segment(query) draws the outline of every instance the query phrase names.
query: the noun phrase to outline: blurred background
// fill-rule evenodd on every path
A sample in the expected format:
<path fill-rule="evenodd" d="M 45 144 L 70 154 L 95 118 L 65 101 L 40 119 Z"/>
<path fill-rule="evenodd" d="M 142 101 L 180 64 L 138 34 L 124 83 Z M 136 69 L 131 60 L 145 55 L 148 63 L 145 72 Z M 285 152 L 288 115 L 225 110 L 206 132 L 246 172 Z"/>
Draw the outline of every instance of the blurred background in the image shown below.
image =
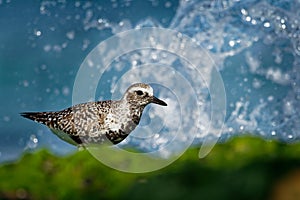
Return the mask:
<path fill-rule="evenodd" d="M 0 0 L 0 89 L 1 93 L 0 120 L 0 199 L 57 199 L 72 198 L 77 199 L 88 197 L 96 199 L 138 198 L 142 197 L 172 199 L 187 197 L 194 199 L 228 199 L 234 197 L 238 199 L 300 199 L 299 165 L 300 109 L 300 2 L 296 0 L 206 0 L 161 1 L 155 0 L 145 1 L 131 0 L 117 1 L 30 1 Z M 186 35 L 209 52 L 223 79 L 226 93 L 226 113 L 224 129 L 217 145 L 207 158 L 198 160 L 197 150 L 205 138 L 214 136 L 195 133 L 194 146 L 172 165 L 160 171 L 146 174 L 125 174 L 103 166 L 85 152 L 77 152 L 76 148 L 60 140 L 44 126 L 24 119 L 19 116 L 19 112 L 30 111 L 59 110 L 68 107 L 72 104 L 72 90 L 77 71 L 89 52 L 104 40 L 120 32 L 141 27 L 160 27 L 176 30 Z M 101 88 L 96 95 L 98 99 L 110 99 L 114 77 L 120 76 L 112 71 L 108 72 L 107 79 L 101 83 Z M 152 143 L 171 140 L 165 133 L 162 140 L 149 141 L 145 146 L 156 148 Z M 186 71 L 175 61 L 171 64 L 179 71 Z M 74 177 L 74 184 L 66 181 L 68 177 Z M 203 109 L 204 115 L 209 117 L 209 109 Z M 209 98 L 203 98 L 203 104 L 209 104 Z M 154 56 L 160 52 L 151 52 Z M 134 61 L 133 55 L 129 63 Z"/>

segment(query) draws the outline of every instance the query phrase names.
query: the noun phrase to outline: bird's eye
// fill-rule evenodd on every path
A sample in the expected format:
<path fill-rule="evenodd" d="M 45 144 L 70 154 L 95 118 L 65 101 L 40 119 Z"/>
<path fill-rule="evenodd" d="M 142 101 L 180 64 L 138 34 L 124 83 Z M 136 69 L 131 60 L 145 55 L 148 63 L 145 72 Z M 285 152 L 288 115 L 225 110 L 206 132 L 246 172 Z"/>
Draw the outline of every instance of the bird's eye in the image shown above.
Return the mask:
<path fill-rule="evenodd" d="M 136 94 L 140 96 L 143 95 L 143 91 L 139 90 L 135 92 L 137 93 Z"/>

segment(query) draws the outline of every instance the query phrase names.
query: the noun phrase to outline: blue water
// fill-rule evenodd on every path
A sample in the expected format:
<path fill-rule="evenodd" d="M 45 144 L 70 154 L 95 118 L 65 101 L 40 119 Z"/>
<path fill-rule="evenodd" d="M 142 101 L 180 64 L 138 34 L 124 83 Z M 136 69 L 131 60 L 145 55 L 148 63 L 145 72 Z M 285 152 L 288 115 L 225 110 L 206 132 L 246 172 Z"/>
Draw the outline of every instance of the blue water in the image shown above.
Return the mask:
<path fill-rule="evenodd" d="M 14 160 L 23 152 L 45 147 L 60 155 L 72 152 L 76 149 L 57 138 L 45 127 L 20 117 L 18 113 L 26 111 L 58 110 L 72 105 L 72 91 L 77 71 L 88 53 L 101 42 L 119 32 L 138 27 L 161 27 L 176 30 L 192 38 L 211 54 L 223 79 L 226 92 L 226 111 L 225 126 L 220 139 L 226 139 L 234 135 L 249 132 L 267 138 L 273 138 L 288 142 L 298 141 L 300 134 L 300 37 L 300 1 L 266 0 L 261 1 L 249 0 L 167 1 L 107 1 L 103 2 L 57 1 L 0 1 L 0 85 L 1 95 L 0 118 L 0 161 Z M 97 91 L 97 98 L 106 99 L 111 97 L 111 86 L 115 77 L 120 76 L 113 70 L 106 74 Z M 185 69 L 178 60 L 171 63 L 184 74 Z M 196 134 L 195 143 L 201 142 L 208 135 Z M 168 134 L 164 134 L 162 138 L 151 141 L 163 143 L 168 140 Z M 209 98 L 203 98 L 204 104 L 209 104 Z M 207 117 L 203 108 L 203 124 Z M 157 148 L 157 145 L 143 145 L 150 147 Z M 143 123 L 147 124 L 147 116 Z M 201 92 L 206 93 L 204 88 Z"/>

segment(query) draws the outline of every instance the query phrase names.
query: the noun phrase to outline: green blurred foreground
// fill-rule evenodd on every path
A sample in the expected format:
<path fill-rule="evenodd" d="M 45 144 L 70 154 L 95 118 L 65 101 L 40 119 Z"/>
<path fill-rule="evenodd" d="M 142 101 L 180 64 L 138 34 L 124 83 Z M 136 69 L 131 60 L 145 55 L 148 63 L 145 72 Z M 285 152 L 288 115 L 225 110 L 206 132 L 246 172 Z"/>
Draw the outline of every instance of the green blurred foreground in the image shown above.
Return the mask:
<path fill-rule="evenodd" d="M 96 160 L 86 151 L 82 151 L 67 157 L 57 157 L 44 150 L 31 154 L 26 154 L 19 162 L 0 166 L 0 199 L 132 199 L 206 199 L 212 200 L 241 199 L 245 200 L 272 199 L 300 199 L 300 144 L 293 144 L 287 145 L 272 141 L 267 141 L 250 137 L 245 137 L 234 139 L 224 144 L 217 144 L 211 153 L 203 159 L 198 159 L 198 149 L 190 149 L 181 158 L 162 170 L 144 174 L 132 174 L 124 173 L 108 168 Z"/>

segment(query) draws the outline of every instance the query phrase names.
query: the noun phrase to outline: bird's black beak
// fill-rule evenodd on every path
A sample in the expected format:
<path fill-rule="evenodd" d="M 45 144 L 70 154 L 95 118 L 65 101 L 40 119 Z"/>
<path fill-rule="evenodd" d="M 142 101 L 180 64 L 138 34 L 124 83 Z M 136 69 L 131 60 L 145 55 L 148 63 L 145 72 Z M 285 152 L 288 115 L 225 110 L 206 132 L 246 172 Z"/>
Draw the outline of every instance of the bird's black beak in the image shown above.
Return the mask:
<path fill-rule="evenodd" d="M 153 103 L 164 106 L 167 106 L 167 104 L 163 101 L 154 96 L 153 97 L 151 103 Z"/>

